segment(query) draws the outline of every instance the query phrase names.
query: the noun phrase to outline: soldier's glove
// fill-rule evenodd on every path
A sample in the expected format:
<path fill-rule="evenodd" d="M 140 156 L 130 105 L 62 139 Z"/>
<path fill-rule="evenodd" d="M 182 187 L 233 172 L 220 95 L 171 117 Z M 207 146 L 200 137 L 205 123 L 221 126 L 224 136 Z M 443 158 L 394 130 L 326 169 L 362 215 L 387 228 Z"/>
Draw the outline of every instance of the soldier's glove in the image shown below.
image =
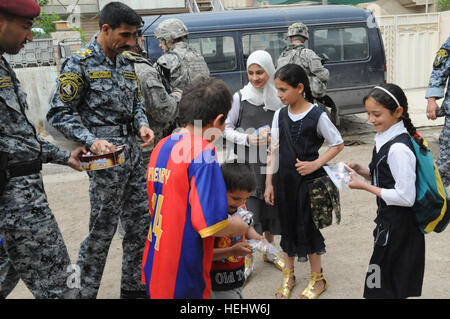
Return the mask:
<path fill-rule="evenodd" d="M 324 53 L 322 53 L 320 57 L 321 59 L 321 64 L 324 65 L 329 59 L 328 55 L 327 55 Z"/>

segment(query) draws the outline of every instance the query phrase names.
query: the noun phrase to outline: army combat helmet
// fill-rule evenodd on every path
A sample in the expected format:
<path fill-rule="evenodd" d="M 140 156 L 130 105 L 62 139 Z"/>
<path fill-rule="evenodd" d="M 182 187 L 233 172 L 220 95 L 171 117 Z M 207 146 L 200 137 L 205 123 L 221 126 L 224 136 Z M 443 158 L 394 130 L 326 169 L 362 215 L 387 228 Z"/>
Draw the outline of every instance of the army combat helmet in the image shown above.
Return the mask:
<path fill-rule="evenodd" d="M 154 32 L 155 36 L 158 40 L 163 40 L 167 42 L 172 42 L 176 39 L 181 38 L 188 35 L 188 30 L 184 23 L 180 20 L 175 18 L 172 18 L 165 20 L 158 25 Z"/>
<path fill-rule="evenodd" d="M 309 38 L 308 29 L 306 25 L 300 22 L 298 22 L 293 24 L 288 27 L 287 35 L 285 36 L 289 37 L 296 36 L 301 36 L 307 39 Z"/>

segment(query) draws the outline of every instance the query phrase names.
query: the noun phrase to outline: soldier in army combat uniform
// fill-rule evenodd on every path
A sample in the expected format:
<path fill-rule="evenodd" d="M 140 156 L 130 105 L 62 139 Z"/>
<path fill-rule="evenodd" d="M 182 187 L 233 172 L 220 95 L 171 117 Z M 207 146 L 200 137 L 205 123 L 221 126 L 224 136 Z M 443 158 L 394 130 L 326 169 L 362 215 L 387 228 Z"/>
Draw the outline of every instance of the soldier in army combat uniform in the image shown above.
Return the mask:
<path fill-rule="evenodd" d="M 157 70 L 147 58 L 143 48 L 144 38 L 142 36 L 138 38 L 136 45 L 130 52 L 135 59 L 135 70 L 141 84 L 141 90 L 145 103 L 147 118 L 155 136 L 154 146 L 164 137 L 170 135 L 169 126 L 175 119 L 178 114 L 178 104 L 181 99 L 182 91 L 177 88 L 170 89 L 169 93 L 164 86 L 160 74 Z M 148 160 L 149 156 L 146 152 L 144 161 Z"/>
<path fill-rule="evenodd" d="M 280 55 L 277 62 L 277 69 L 279 69 L 283 66 L 290 63 L 298 64 L 307 72 L 313 97 L 317 101 L 331 107 L 333 105 L 327 105 L 330 103 L 324 103 L 322 100 L 326 93 L 327 85 L 329 78 L 329 71 L 322 65 L 322 59 L 313 51 L 306 48 L 304 43 L 309 37 L 307 26 L 299 22 L 291 25 L 288 29 L 287 36 L 291 42 Z"/>
<path fill-rule="evenodd" d="M 135 58 L 126 51 L 135 45 L 141 22 L 139 15 L 128 6 L 118 2 L 111 2 L 102 9 L 99 16 L 100 33 L 85 47 L 71 56 L 63 63 L 57 82 L 57 89 L 53 97 L 47 116 L 48 122 L 67 137 L 84 145 L 93 153 L 100 154 L 108 152 L 118 145 L 125 145 L 125 162 L 120 165 L 101 170 L 89 171 L 91 211 L 88 236 L 81 244 L 77 263 L 81 272 L 81 298 L 96 298 L 110 245 L 120 217 L 125 233 L 123 240 L 123 253 L 121 287 L 121 298 L 137 298 L 146 296 L 145 289 L 141 282 L 140 266 L 149 224 L 148 201 L 146 190 L 146 172 L 142 156 L 142 147 L 152 146 L 154 134 L 149 127 L 141 94 L 139 81 L 134 68 Z M 136 137 L 138 133 L 144 142 L 141 146 Z M 74 116 L 74 112 L 78 112 L 81 120 Z"/>
<path fill-rule="evenodd" d="M 69 289 L 67 283 L 68 277 L 71 273 L 67 272 L 71 263 L 67 249 L 57 223 L 47 201 L 41 173 L 42 163 L 50 162 L 69 166 L 80 171 L 81 169 L 78 158 L 85 149 L 80 147 L 71 152 L 62 150 L 39 137 L 34 127 L 28 119 L 25 112 L 28 107 L 25 95 L 15 73 L 2 55 L 6 53 L 16 55 L 27 41 L 32 41 L 31 27 L 34 19 L 40 12 L 40 8 L 34 0 L 3 0 L 0 4 L 0 111 L 2 115 L 0 122 L 0 234 L 2 243 L 0 247 L 0 298 L 6 298 L 21 279 L 36 298 L 73 298 L 78 296 L 78 289 Z"/>
<path fill-rule="evenodd" d="M 450 186 L 450 92 L 447 81 L 450 76 L 450 61 L 449 57 L 450 51 L 450 38 L 449 36 L 445 42 L 437 53 L 433 66 L 433 70 L 430 79 L 428 88 L 425 96 L 428 100 L 427 109 L 427 118 L 435 121 L 437 116 L 445 116 L 445 123 L 439 138 L 440 152 L 436 162 L 443 182 L 446 187 Z M 435 100 L 443 97 L 445 98 L 440 108 Z"/>
<path fill-rule="evenodd" d="M 173 18 L 162 21 L 155 30 L 155 37 L 160 41 L 160 45 L 165 53 L 156 61 L 157 67 L 163 68 L 164 72 L 167 73 L 171 87 L 178 88 L 182 90 L 198 76 L 209 77 L 210 72 L 206 63 L 203 57 L 189 46 L 187 42 L 188 29 L 181 20 Z"/>

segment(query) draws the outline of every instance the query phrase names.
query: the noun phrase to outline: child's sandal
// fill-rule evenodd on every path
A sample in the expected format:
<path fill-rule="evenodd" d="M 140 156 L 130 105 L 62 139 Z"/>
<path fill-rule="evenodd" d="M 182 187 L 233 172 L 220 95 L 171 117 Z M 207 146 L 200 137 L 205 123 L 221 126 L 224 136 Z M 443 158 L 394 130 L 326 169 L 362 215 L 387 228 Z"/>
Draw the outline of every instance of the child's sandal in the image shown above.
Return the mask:
<path fill-rule="evenodd" d="M 264 262 L 273 263 L 278 270 L 283 271 L 283 270 L 285 267 L 285 263 L 283 258 L 277 255 L 274 255 L 274 257 L 272 259 L 268 258 L 266 253 L 262 254 Z"/>
<path fill-rule="evenodd" d="M 283 271 L 283 279 L 281 287 L 276 291 L 275 295 L 277 299 L 289 299 L 292 290 L 296 283 L 296 280 L 294 274 L 294 268 L 284 268 Z"/>
<path fill-rule="evenodd" d="M 328 287 L 328 282 L 324 276 L 323 274 L 323 270 L 319 273 L 311 272 L 311 279 L 308 285 L 303 291 L 299 297 L 299 298 L 312 299 L 317 299 Z M 324 287 L 320 290 L 318 292 L 316 287 L 315 289 L 315 284 L 320 281 L 324 280 Z"/>

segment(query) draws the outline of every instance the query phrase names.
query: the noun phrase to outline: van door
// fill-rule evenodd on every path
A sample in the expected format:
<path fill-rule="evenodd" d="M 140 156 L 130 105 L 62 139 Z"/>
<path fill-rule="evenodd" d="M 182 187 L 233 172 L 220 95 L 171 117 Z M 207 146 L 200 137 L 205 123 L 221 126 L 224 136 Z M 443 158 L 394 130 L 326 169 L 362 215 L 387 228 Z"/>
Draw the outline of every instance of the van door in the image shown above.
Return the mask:
<path fill-rule="evenodd" d="M 364 96 L 368 93 L 373 86 L 383 82 L 384 78 L 384 65 L 381 59 L 373 56 L 374 52 L 379 52 L 375 48 L 380 45 L 371 40 L 372 33 L 376 32 L 376 28 L 370 29 L 364 24 L 344 24 L 340 25 L 310 26 L 310 45 L 317 54 L 326 56 L 328 60 L 324 66 L 330 71 L 330 78 L 328 84 L 327 94 L 332 98 L 336 105 L 338 110 L 338 115 L 342 115 L 358 113 L 365 111 L 362 101 Z"/>
<path fill-rule="evenodd" d="M 229 89 L 233 93 L 242 87 L 241 77 L 239 71 L 239 66 L 241 62 L 238 55 L 237 34 L 234 32 L 215 32 L 213 33 L 190 33 L 188 40 L 190 46 L 203 56 L 208 66 L 212 77 L 217 77 L 226 82 Z"/>

